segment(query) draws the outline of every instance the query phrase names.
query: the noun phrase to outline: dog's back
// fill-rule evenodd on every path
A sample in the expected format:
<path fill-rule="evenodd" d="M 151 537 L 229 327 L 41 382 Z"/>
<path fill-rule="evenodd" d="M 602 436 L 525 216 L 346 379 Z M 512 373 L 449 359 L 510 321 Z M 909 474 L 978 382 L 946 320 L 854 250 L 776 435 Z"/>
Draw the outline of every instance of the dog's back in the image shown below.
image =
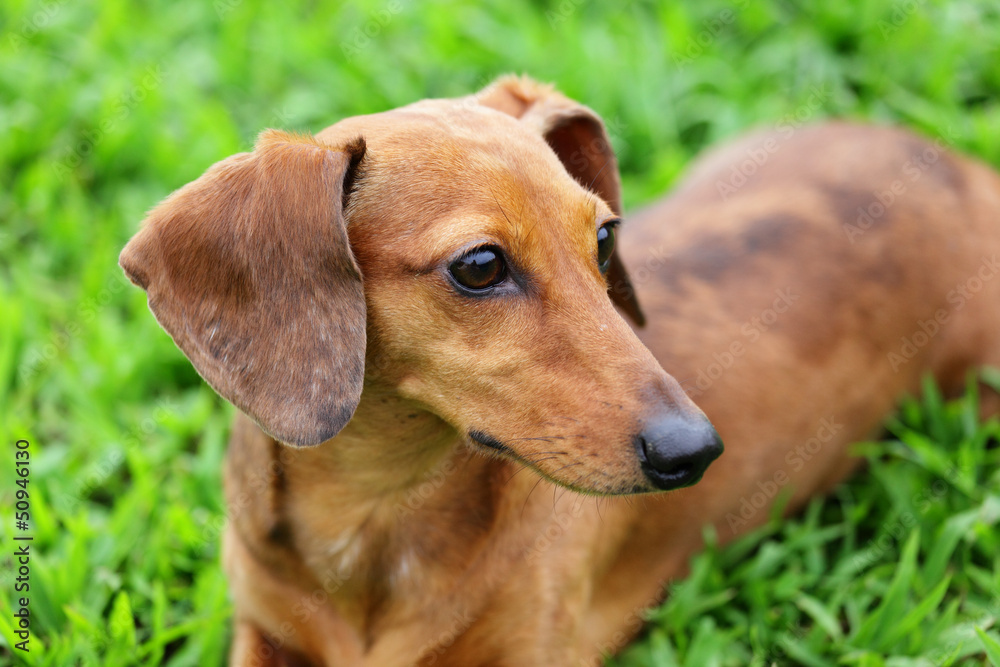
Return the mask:
<path fill-rule="evenodd" d="M 830 124 L 756 134 L 704 156 L 672 195 L 632 217 L 622 235 L 621 249 L 650 322 L 639 336 L 711 417 L 726 420 L 726 432 L 745 432 L 733 422 L 735 415 L 765 414 L 773 438 L 785 430 L 801 437 L 803 415 L 823 415 L 833 409 L 843 411 L 833 415 L 859 425 L 863 437 L 901 392 L 916 390 L 921 373 L 931 371 L 949 394 L 961 390 L 969 364 L 1000 362 L 1000 281 L 995 281 L 1000 244 L 1000 178 L 985 166 L 950 152 L 941 141 L 930 142 L 903 130 L 838 123 Z M 860 398 L 872 393 L 888 396 L 879 405 Z M 795 416 L 786 427 L 782 415 Z"/>
<path fill-rule="evenodd" d="M 643 522 L 623 545 L 617 567 L 594 587 L 607 606 L 602 621 L 620 618 L 647 601 L 651 581 L 663 582 L 682 573 L 685 558 L 699 545 L 703 523 L 714 523 L 723 542 L 765 521 L 778 495 L 793 489 L 789 512 L 842 479 L 854 466 L 846 445 L 873 436 L 901 394 L 918 391 L 922 373 L 932 373 L 947 395 L 962 391 L 969 369 L 1000 362 L 1000 178 L 987 167 L 903 130 L 841 123 L 757 133 L 703 156 L 671 195 L 627 219 L 619 247 L 648 320 L 639 337 L 712 420 L 726 444 L 726 452 L 696 486 L 644 501 Z M 985 410 L 996 411 L 996 395 L 984 394 Z"/>

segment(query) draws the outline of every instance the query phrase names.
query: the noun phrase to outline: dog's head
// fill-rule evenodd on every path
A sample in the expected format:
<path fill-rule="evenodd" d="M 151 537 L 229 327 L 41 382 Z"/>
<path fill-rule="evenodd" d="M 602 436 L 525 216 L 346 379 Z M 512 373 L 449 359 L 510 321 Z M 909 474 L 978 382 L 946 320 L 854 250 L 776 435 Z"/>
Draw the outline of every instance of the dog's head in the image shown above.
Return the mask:
<path fill-rule="evenodd" d="M 615 311 L 613 302 L 640 325 L 643 318 L 613 244 L 621 214 L 618 170 L 602 122 L 592 111 L 526 79 L 505 78 L 470 99 L 426 101 L 382 114 L 347 119 L 312 138 L 268 130 L 251 152 L 226 159 L 158 206 L 120 256 L 130 279 L 148 292 L 150 308 L 206 380 L 276 439 L 294 445 L 315 445 L 333 438 L 350 420 L 366 386 L 386 387 L 442 418 L 478 449 L 523 462 L 552 480 L 585 492 L 622 493 L 682 487 L 697 481 L 722 447 L 713 429 Z"/>

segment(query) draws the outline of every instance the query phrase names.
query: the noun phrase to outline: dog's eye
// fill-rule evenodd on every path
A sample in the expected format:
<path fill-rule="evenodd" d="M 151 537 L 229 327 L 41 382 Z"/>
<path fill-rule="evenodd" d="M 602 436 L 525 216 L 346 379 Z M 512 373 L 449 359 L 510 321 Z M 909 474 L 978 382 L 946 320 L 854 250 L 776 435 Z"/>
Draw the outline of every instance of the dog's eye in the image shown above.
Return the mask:
<path fill-rule="evenodd" d="M 615 247 L 615 228 L 619 221 L 616 220 L 605 224 L 598 229 L 597 236 L 598 247 L 597 256 L 600 272 L 605 273 L 608 269 L 610 264 L 610 260 Z"/>
<path fill-rule="evenodd" d="M 487 246 L 472 250 L 451 264 L 448 270 L 458 284 L 470 290 L 479 291 L 485 290 L 503 281 L 507 272 L 505 263 L 499 249 Z"/>

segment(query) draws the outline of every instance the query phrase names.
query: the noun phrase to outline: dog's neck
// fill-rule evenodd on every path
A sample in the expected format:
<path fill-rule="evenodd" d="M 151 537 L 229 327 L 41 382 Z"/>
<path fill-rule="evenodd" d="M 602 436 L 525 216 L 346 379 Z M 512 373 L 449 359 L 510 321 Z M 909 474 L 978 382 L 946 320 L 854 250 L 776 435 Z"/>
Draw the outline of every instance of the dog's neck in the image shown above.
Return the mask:
<path fill-rule="evenodd" d="M 559 489 L 519 465 L 474 452 L 454 429 L 430 412 L 388 391 L 366 391 L 354 418 L 336 438 L 317 447 L 298 449 L 276 444 L 247 419 L 240 419 L 228 456 L 227 490 L 232 522 L 254 555 L 310 596 L 301 600 L 304 608 L 328 606 L 336 610 L 337 621 L 364 652 L 383 635 L 408 646 L 410 651 L 430 655 L 474 625 L 491 598 L 515 576 L 519 581 L 551 581 L 565 577 L 565 572 L 589 572 L 591 567 L 574 567 L 572 560 L 606 558 L 582 549 L 554 557 L 550 550 L 561 548 L 565 528 L 583 515 L 596 515 L 595 499 Z M 617 536 L 603 535 L 592 543 L 601 551 L 613 552 Z M 609 516 L 616 504 L 605 499 L 602 515 Z M 272 471 L 267 486 L 261 484 L 261 469 Z M 602 522 L 583 520 L 579 526 L 602 527 Z M 584 591 L 589 582 L 571 577 Z M 551 532 L 553 516 L 558 519 L 555 533 Z M 539 618 L 540 628 L 552 620 Z"/>
<path fill-rule="evenodd" d="M 525 510 L 523 500 L 539 480 L 518 466 L 473 452 L 453 428 L 436 416 L 388 390 L 367 387 L 353 419 L 337 437 L 316 448 L 285 451 L 281 457 L 287 475 L 299 482 L 287 491 L 287 517 L 293 517 L 294 548 L 352 627 L 364 635 L 371 635 L 382 623 L 393 623 L 433 599 L 448 599 L 462 580 L 460 574 L 481 567 L 484 559 L 521 557 L 523 546 L 505 545 L 497 552 L 496 536 L 525 533 L 494 529 L 511 514 Z M 523 521 L 542 520 L 547 511 L 534 518 L 532 508 L 527 508 Z M 455 617 L 471 614 L 467 609 L 448 612 Z M 475 603 L 465 592 L 463 603 Z M 384 617 L 388 609 L 394 618 Z"/>

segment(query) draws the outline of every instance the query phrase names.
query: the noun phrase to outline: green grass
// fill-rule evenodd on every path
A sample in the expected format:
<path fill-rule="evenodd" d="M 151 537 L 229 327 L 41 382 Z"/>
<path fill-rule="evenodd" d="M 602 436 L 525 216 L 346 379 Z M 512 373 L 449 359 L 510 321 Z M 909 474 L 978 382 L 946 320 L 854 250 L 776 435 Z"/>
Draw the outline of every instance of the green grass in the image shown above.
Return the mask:
<path fill-rule="evenodd" d="M 805 0 L 605 3 L 507 1 L 494 10 L 470 4 L 400 0 L 289 4 L 246 0 L 203 2 L 7 2 L 0 9 L 0 435 L 7 463 L 0 465 L 0 646 L 0 660 L 36 665 L 221 664 L 227 649 L 231 608 L 219 566 L 218 537 L 224 516 L 219 473 L 231 410 L 206 387 L 148 313 L 143 293 L 127 285 L 116 266 L 117 254 L 150 206 L 218 160 L 248 147 L 264 126 L 316 131 L 342 117 L 381 110 L 429 96 L 466 95 L 503 72 L 523 72 L 555 83 L 605 116 L 621 160 L 627 205 L 634 208 L 666 191 L 700 149 L 755 125 L 842 116 L 908 125 L 1000 166 L 1000 11 L 992 2 L 857 0 L 816 4 Z M 795 520 L 777 522 L 731 546 L 707 549 L 653 619 L 649 634 L 617 660 L 617 665 L 937 665 L 998 664 L 1000 649 L 1000 484 L 996 422 L 976 423 L 973 396 L 945 405 L 931 392 L 890 422 L 891 440 L 862 447 L 869 469 Z M 12 652 L 14 440 L 31 441 L 31 653 Z"/>
<path fill-rule="evenodd" d="M 978 388 L 973 381 L 965 397 L 946 403 L 928 381 L 922 400 L 908 399 L 887 426 L 893 439 L 857 446 L 867 461 L 867 471 L 826 499 L 812 502 L 802 517 L 787 522 L 774 518 L 767 526 L 720 550 L 709 532 L 709 548 L 694 559 L 689 578 L 673 586 L 667 603 L 649 615 L 653 622 L 647 640 L 629 649 L 615 664 L 620 667 L 645 665 L 672 666 L 800 664 L 805 665 L 895 666 L 982 664 L 987 653 L 998 665 L 995 647 L 1000 601 L 1000 450 L 995 445 L 1000 433 L 998 420 L 978 424 Z"/>

